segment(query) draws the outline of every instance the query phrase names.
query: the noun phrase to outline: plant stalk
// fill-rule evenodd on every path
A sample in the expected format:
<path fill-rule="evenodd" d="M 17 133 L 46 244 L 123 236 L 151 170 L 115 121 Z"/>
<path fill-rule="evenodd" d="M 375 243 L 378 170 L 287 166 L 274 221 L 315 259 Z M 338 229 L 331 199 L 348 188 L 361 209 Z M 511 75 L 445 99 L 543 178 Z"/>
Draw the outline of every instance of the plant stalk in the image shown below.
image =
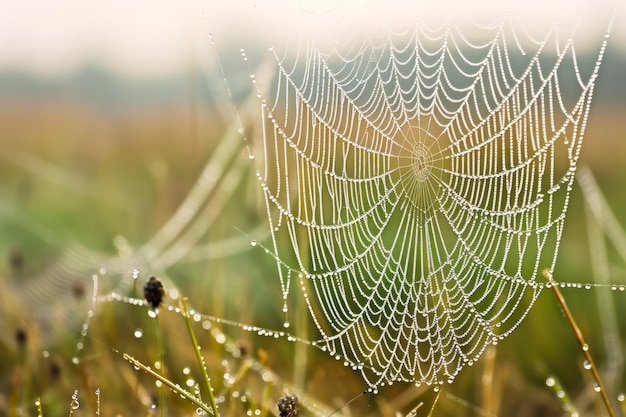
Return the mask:
<path fill-rule="evenodd" d="M 596 383 L 600 390 L 600 394 L 607 409 L 607 411 L 610 417 L 615 417 L 608 397 L 595 364 L 589 350 L 589 346 L 584 339 L 582 332 L 578 326 L 569 309 L 564 298 L 559 289 L 558 283 L 554 280 L 551 272 L 547 269 L 543 271 L 544 277 L 548 280 L 552 289 L 556 296 L 557 300 L 560 305 L 573 332 L 580 345 L 582 351 L 586 359 L 591 366 L 591 372 Z"/>
<path fill-rule="evenodd" d="M 172 389 L 175 393 L 179 394 L 184 397 L 197 406 L 206 412 L 209 416 L 215 416 L 215 414 L 204 404 L 184 389 L 177 384 L 175 384 L 166 378 L 147 367 L 139 361 L 126 353 L 123 353 L 123 358 L 129 362 L 134 366 L 141 369 L 165 385 Z"/>
<path fill-rule="evenodd" d="M 202 356 L 192 327 L 187 304 L 187 297 L 181 297 L 181 305 L 186 324 L 196 357 L 201 370 L 206 389 L 208 394 L 210 407 L 212 407 L 216 416 L 220 416 L 217 410 L 217 404 L 216 404 L 206 367 L 205 362 Z"/>

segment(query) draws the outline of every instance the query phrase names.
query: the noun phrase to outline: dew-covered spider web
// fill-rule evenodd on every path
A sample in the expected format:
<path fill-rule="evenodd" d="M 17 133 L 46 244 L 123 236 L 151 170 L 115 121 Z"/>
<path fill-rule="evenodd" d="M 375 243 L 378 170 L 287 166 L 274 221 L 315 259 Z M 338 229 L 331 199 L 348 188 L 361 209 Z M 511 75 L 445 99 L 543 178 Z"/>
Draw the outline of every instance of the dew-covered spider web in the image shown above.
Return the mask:
<path fill-rule="evenodd" d="M 96 302 L 124 300 L 137 278 L 136 270 L 157 274 L 173 287 L 166 271 L 178 263 L 239 253 L 250 248 L 248 235 L 214 241 L 210 233 L 252 167 L 255 172 L 267 221 L 261 230 L 248 222 L 245 231 L 276 260 L 285 328 L 275 332 L 231 320 L 210 318 L 249 331 L 314 345 L 362 374 L 370 388 L 397 381 L 436 384 L 452 381 L 461 369 L 475 362 L 488 345 L 496 344 L 518 327 L 543 289 L 542 269 L 554 270 L 596 79 L 608 40 L 609 17 L 596 32 L 584 31 L 585 18 L 537 24 L 513 13 L 472 16 L 461 11 L 423 16 L 419 5 L 402 9 L 371 6 L 354 19 L 355 3 L 320 10 L 302 3 L 285 16 L 278 14 L 296 5 L 250 5 L 222 20 L 213 3 L 204 9 L 210 29 L 211 52 L 219 52 L 219 77 L 208 82 L 228 84 L 223 111 L 237 114 L 184 200 L 153 238 L 133 248 L 120 239 L 116 255 L 97 253 L 79 244 L 50 243 L 65 249 L 54 263 L 29 281 L 5 285 L 2 292 L 20 301 L 4 304 L 4 310 L 33 315 L 51 340 L 56 329 L 91 316 Z M 318 334 L 300 336 L 291 309 L 304 303 Z M 608 232 L 623 237 L 601 213 L 604 206 L 587 179 L 589 205 Z M 28 168 L 33 163 L 3 144 L 3 158 Z M 94 272 L 102 287 L 99 294 L 90 288 Z M 9 319 L 0 318 L 4 335 L 11 335 Z M 225 38 L 234 27 L 235 36 Z"/>
<path fill-rule="evenodd" d="M 496 344 L 518 327 L 545 286 L 540 271 L 554 268 L 596 80 L 609 32 L 597 34 L 592 62 L 578 60 L 576 23 L 562 28 L 558 21 L 534 31 L 510 13 L 473 21 L 462 14 L 433 21 L 421 18 L 419 6 L 408 10 L 398 26 L 387 20 L 386 9 L 374 9 L 360 24 L 369 30 L 340 30 L 350 17 L 350 6 L 338 11 L 339 19 L 315 32 L 309 31 L 315 10 L 300 9 L 304 19 L 293 21 L 302 28 L 287 35 L 271 28 L 260 41 L 267 41 L 258 67 L 250 60 L 250 49 L 238 49 L 258 99 L 259 140 L 257 177 L 265 199 L 271 238 L 265 247 L 276 259 L 287 324 L 292 300 L 305 302 L 320 337 L 313 344 L 360 372 L 371 388 L 395 381 L 436 384 L 452 381 L 462 368 L 475 362 L 488 345 Z"/>

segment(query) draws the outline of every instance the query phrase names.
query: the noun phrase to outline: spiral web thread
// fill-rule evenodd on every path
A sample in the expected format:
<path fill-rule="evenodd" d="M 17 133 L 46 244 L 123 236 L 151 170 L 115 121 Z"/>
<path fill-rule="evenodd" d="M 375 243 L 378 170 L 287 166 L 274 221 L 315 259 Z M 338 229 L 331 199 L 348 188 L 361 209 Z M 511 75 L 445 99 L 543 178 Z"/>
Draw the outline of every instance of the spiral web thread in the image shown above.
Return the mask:
<path fill-rule="evenodd" d="M 361 373 L 371 388 L 395 381 L 434 384 L 450 383 L 463 367 L 474 363 L 488 345 L 497 343 L 518 327 L 545 285 L 535 282 L 540 269 L 554 268 L 594 86 L 608 36 L 603 39 L 593 64 L 586 68 L 577 58 L 573 34 L 563 40 L 556 25 L 537 39 L 516 27 L 512 19 L 505 16 L 491 23 L 464 29 L 450 22 L 434 29 L 418 22 L 405 31 L 388 30 L 381 36 L 354 36 L 351 41 L 327 43 L 306 36 L 267 48 L 277 74 L 265 91 L 251 72 L 260 102 L 263 137 L 263 165 L 257 173 L 266 202 L 271 238 L 269 249 L 276 257 L 286 314 L 295 292 L 304 300 L 320 336 L 313 344 Z"/>

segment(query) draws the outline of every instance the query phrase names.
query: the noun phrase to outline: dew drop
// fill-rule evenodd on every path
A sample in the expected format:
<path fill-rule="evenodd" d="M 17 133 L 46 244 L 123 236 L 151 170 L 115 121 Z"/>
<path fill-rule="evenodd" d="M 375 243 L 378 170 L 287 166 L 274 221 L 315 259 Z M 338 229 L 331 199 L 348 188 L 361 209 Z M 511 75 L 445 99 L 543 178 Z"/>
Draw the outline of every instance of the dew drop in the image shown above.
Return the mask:
<path fill-rule="evenodd" d="M 74 410 L 78 409 L 80 405 L 78 399 L 78 391 L 76 390 L 75 389 L 71 398 L 70 408 L 73 410 Z"/>
<path fill-rule="evenodd" d="M 583 368 L 587 370 L 593 369 L 592 368 L 592 363 L 587 360 L 586 359 L 583 363 Z"/>
<path fill-rule="evenodd" d="M 594 382 L 593 387 L 594 391 L 597 392 L 601 392 L 601 390 L 602 390 L 600 385 L 596 382 Z"/>
<path fill-rule="evenodd" d="M 143 336 L 143 330 L 140 328 L 139 328 L 135 330 L 133 334 L 134 334 L 134 337 L 139 339 L 140 338 Z"/>
<path fill-rule="evenodd" d="M 148 309 L 148 316 L 152 318 L 156 318 L 158 314 L 158 309 L 153 309 L 155 310 L 150 309 L 149 311 Z"/>
<path fill-rule="evenodd" d="M 250 153 L 248 157 L 251 161 L 252 160 L 255 158 L 255 155 L 252 153 Z"/>
<path fill-rule="evenodd" d="M 620 393 L 619 395 L 618 393 L 617 399 L 619 402 L 623 402 L 626 398 L 625 394 L 624 393 Z"/>
<path fill-rule="evenodd" d="M 184 369 L 183 367 L 182 373 L 185 375 L 189 375 L 190 373 L 190 369 L 189 367 L 185 367 Z"/>
<path fill-rule="evenodd" d="M 545 382 L 548 387 L 552 387 L 554 386 L 556 382 L 554 378 L 552 377 L 548 377 Z"/>
<path fill-rule="evenodd" d="M 77 357 L 73 357 L 71 360 L 71 361 L 74 365 L 78 365 L 80 362 L 79 358 Z"/>
<path fill-rule="evenodd" d="M 132 271 L 132 277 L 133 279 L 137 279 L 139 276 L 139 270 L 138 268 L 134 268 Z"/>
<path fill-rule="evenodd" d="M 565 397 L 565 392 L 562 390 L 558 390 L 556 393 L 557 397 L 562 399 L 563 398 Z"/>
<path fill-rule="evenodd" d="M 285 321 L 283 324 L 284 329 L 285 328 L 289 328 L 290 327 L 290 323 L 289 321 Z"/>
<path fill-rule="evenodd" d="M 250 243 L 250 245 L 254 247 L 254 246 L 258 245 L 257 244 L 256 240 L 252 240 Z"/>

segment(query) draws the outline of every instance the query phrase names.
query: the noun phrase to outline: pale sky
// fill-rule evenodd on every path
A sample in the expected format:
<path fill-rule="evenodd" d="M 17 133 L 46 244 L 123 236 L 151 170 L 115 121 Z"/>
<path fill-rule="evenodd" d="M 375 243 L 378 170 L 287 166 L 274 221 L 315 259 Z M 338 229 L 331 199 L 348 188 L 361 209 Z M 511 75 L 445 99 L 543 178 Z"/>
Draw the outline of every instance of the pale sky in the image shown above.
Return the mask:
<path fill-rule="evenodd" d="M 244 20 L 242 27 L 254 30 L 245 22 L 246 12 L 257 13 L 257 20 L 274 25 L 291 21 L 277 14 L 283 5 L 275 0 L 258 1 L 258 5 L 250 0 L 94 0 L 0 0 L 0 70 L 6 68 L 23 69 L 44 74 L 60 74 L 74 70 L 89 62 L 102 63 L 124 74 L 141 77 L 150 77 L 178 72 L 189 66 L 210 59 L 210 48 L 208 44 L 208 32 L 218 26 Z M 626 3 L 622 0 L 527 0 L 522 2 L 513 2 L 533 19 L 540 18 L 557 13 L 564 15 L 584 9 L 585 23 L 595 22 L 604 26 L 607 16 L 617 2 Z M 613 28 L 612 43 L 626 54 L 626 7 L 620 7 Z M 338 1 L 328 0 L 299 0 L 299 9 L 326 16 L 325 7 L 335 6 Z M 502 4 L 502 0 L 480 0 L 477 7 L 489 10 L 495 4 Z M 360 7 L 361 2 L 370 7 L 375 1 L 345 0 L 352 7 Z M 388 10 L 395 2 L 386 0 L 381 10 Z M 446 1 L 434 0 L 434 4 L 450 6 Z M 235 3 L 246 11 L 235 10 L 231 3 Z"/>

